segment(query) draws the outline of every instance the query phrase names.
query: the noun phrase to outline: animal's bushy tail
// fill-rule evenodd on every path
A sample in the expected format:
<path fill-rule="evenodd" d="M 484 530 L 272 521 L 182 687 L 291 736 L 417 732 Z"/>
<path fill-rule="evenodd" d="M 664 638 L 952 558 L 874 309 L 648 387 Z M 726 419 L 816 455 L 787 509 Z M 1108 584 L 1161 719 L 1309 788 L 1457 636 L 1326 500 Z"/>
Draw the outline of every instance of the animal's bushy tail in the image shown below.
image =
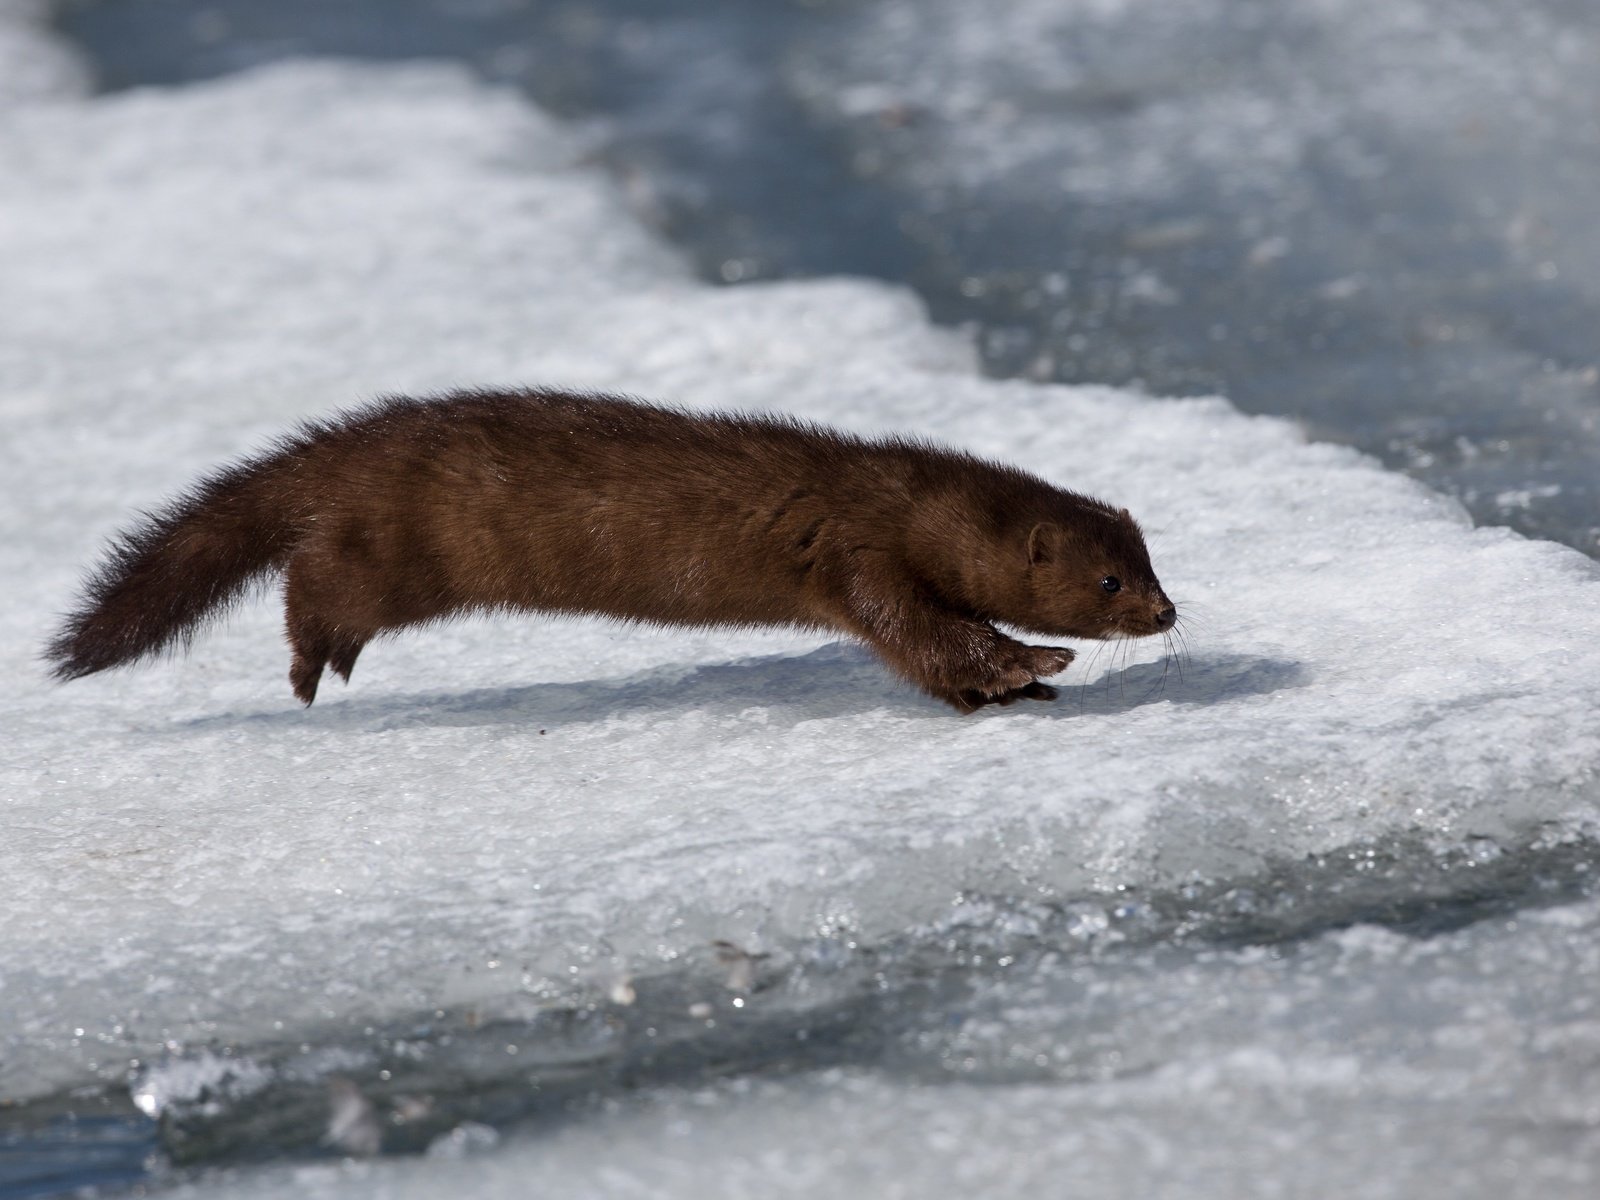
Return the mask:
<path fill-rule="evenodd" d="M 232 466 L 204 479 L 163 509 L 115 537 L 108 554 L 87 580 L 79 604 L 44 651 L 56 677 L 64 680 L 84 676 L 159 653 L 180 640 L 186 647 L 205 620 L 221 614 L 257 577 L 282 566 L 295 541 L 294 507 L 282 493 L 292 473 L 286 455 L 276 454 Z"/>

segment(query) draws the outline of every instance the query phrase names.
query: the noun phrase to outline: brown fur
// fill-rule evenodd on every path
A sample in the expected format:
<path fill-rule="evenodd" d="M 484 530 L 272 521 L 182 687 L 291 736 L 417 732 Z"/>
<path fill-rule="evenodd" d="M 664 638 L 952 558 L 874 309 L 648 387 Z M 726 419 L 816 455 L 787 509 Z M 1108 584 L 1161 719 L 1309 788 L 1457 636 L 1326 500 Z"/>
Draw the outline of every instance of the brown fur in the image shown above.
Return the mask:
<path fill-rule="evenodd" d="M 47 651 L 61 679 L 91 674 L 184 642 L 263 574 L 282 570 L 294 693 L 310 705 L 326 665 L 347 680 L 362 648 L 379 634 L 468 612 L 511 609 L 592 614 L 670 625 L 781 625 L 838 630 L 861 639 L 903 678 L 961 710 L 1055 694 L 1038 680 L 1067 668 L 1071 649 L 1026 645 L 996 630 L 997 622 L 1061 638 L 1162 634 L 1176 616 L 1150 565 L 1141 532 L 1129 514 L 1011 468 L 919 442 L 859 438 L 787 418 L 695 414 L 620 398 L 531 390 L 459 393 L 439 399 L 391 399 L 301 430 L 267 454 L 221 470 L 120 539 L 87 585 L 85 600 Z"/>

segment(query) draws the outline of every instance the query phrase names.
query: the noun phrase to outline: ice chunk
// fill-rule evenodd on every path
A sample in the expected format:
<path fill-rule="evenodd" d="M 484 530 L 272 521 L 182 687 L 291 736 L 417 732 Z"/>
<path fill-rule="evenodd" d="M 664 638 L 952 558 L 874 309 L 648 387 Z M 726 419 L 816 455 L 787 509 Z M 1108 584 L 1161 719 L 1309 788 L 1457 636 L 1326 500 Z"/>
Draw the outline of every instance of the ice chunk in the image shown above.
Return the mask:
<path fill-rule="evenodd" d="M 44 28 L 52 7 L 50 0 L 0 0 L 0 106 L 23 102 L 77 97 L 88 89 L 89 73 L 79 56 L 58 39 L 49 35 Z"/>

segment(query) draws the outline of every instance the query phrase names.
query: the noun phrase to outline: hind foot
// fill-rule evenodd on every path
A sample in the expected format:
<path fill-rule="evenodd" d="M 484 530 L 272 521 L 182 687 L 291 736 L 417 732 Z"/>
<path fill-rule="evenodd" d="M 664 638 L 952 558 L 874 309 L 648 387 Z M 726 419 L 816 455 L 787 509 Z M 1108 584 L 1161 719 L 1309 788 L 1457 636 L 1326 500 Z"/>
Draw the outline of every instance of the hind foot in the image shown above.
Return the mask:
<path fill-rule="evenodd" d="M 335 649 L 330 658 L 328 665 L 345 683 L 349 683 L 352 671 L 365 643 L 358 642 L 347 642 Z"/>
<path fill-rule="evenodd" d="M 297 649 L 294 656 L 289 676 L 294 695 L 306 706 L 310 706 L 314 701 L 323 670 L 324 659 L 320 655 L 312 657 Z"/>

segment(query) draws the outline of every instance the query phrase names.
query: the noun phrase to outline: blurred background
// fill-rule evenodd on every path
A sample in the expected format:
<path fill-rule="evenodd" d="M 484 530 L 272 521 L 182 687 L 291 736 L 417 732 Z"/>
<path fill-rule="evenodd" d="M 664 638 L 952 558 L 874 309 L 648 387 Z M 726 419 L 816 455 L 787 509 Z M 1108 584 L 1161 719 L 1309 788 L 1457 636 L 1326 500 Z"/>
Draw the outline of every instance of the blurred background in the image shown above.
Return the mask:
<path fill-rule="evenodd" d="M 1248 411 L 1294 416 L 1316 437 L 1354 445 L 1460 499 L 1476 519 L 1600 552 L 1600 224 L 1600 13 L 1588 0 L 1018 0 L 377 0 L 75 0 L 60 12 L 62 30 L 87 49 L 107 90 L 208 78 L 292 55 L 459 59 L 591 131 L 595 155 L 621 180 L 639 215 L 685 249 L 706 278 L 734 286 L 776 278 L 858 273 L 911 284 L 939 322 L 975 327 L 987 371 L 1000 376 L 1132 386 L 1165 395 L 1224 394 Z"/>

